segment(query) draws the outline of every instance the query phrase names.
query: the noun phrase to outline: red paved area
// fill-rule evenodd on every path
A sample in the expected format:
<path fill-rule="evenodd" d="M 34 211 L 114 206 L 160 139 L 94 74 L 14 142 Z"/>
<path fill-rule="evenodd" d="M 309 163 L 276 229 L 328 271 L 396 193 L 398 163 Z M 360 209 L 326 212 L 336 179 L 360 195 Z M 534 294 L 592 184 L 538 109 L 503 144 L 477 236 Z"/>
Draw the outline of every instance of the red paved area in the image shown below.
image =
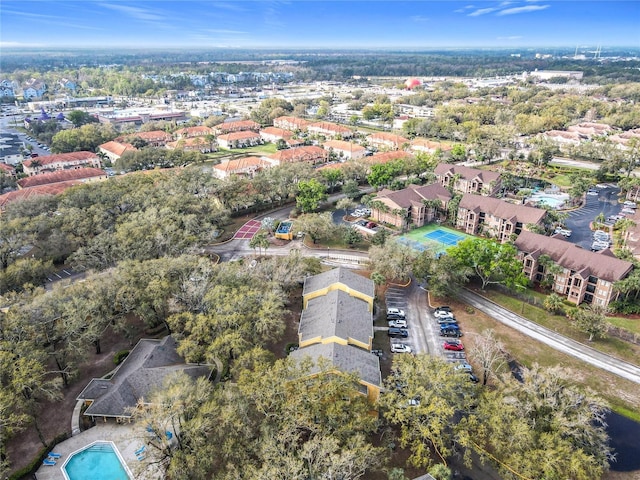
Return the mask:
<path fill-rule="evenodd" d="M 243 225 L 235 234 L 233 238 L 236 239 L 251 239 L 261 228 L 261 224 L 259 221 L 252 219 Z"/>

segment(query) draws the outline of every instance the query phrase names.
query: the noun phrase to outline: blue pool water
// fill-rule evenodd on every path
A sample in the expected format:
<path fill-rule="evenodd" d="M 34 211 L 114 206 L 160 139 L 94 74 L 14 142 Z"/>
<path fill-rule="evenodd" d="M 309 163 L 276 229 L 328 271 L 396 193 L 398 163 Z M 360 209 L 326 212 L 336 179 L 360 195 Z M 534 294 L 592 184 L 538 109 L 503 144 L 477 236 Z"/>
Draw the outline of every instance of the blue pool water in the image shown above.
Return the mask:
<path fill-rule="evenodd" d="M 130 478 L 111 444 L 98 442 L 75 454 L 73 454 L 65 464 L 63 468 L 69 480 L 130 480 Z"/>

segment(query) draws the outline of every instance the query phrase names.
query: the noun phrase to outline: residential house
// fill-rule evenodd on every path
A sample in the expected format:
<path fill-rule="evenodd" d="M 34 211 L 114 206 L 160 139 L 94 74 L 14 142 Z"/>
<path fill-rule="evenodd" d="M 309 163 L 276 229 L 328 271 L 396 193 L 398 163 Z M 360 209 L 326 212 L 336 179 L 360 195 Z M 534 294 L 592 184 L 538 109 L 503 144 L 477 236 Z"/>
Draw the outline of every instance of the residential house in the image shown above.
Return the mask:
<path fill-rule="evenodd" d="M 379 164 L 385 164 L 397 160 L 409 158 L 414 156 L 410 153 L 405 151 L 397 150 L 396 151 L 380 152 L 364 158 L 362 161 L 370 165 Z"/>
<path fill-rule="evenodd" d="M 176 149 L 186 151 L 198 151 L 202 153 L 209 153 L 217 150 L 215 141 L 210 141 L 201 136 L 200 137 L 182 138 L 179 140 L 166 143 L 166 148 L 170 150 L 174 150 Z"/>
<path fill-rule="evenodd" d="M 459 204 L 456 225 L 460 229 L 471 235 L 483 234 L 495 238 L 502 243 L 510 240 L 511 235 L 519 235 L 522 231 L 529 230 L 531 225 L 541 226 L 547 214 L 546 210 L 507 202 L 496 198 L 470 194 L 464 194 Z"/>
<path fill-rule="evenodd" d="M 289 149 L 280 150 L 267 157 L 262 157 L 273 165 L 280 165 L 288 163 L 293 163 L 306 162 L 312 164 L 325 163 L 328 158 L 328 152 L 322 148 L 317 146 L 302 146 Z"/>
<path fill-rule="evenodd" d="M 4 211 L 9 204 L 15 202 L 39 196 L 47 195 L 51 196 L 60 194 L 69 188 L 73 186 L 81 184 L 82 182 L 78 180 L 73 180 L 71 181 L 61 182 L 36 186 L 13 191 L 0 195 L 0 212 Z"/>
<path fill-rule="evenodd" d="M 13 133 L 1 132 L 0 135 L 0 162 L 10 165 L 16 165 L 24 160 L 23 153 L 25 149 L 24 141 L 17 135 Z"/>
<path fill-rule="evenodd" d="M 523 231 L 514 243 L 519 253 L 519 257 L 523 264 L 524 273 L 534 282 L 539 282 L 543 280 L 546 273 L 545 266 L 540 264 L 540 256 L 547 255 L 556 264 L 562 267 L 562 271 L 554 275 L 552 288 L 554 292 L 565 297 L 568 301 L 577 305 L 583 302 L 590 303 L 606 307 L 614 298 L 614 283 L 627 277 L 633 268 L 633 263 L 616 258 L 608 248 L 597 253 L 584 249 L 563 239 L 558 235 L 550 237 L 526 231 Z"/>
<path fill-rule="evenodd" d="M 595 123 L 589 122 L 585 122 L 574 125 L 567 127 L 567 131 L 571 132 L 575 132 L 586 136 L 590 138 L 593 136 L 603 136 L 607 135 L 613 131 L 613 129 L 610 125 L 606 124 Z"/>
<path fill-rule="evenodd" d="M 39 80 L 32 79 L 24 84 L 23 89 L 23 98 L 26 100 L 34 99 L 38 99 L 42 98 L 44 94 L 47 90 L 47 87 L 45 83 Z"/>
<path fill-rule="evenodd" d="M 546 139 L 560 144 L 569 145 L 579 145 L 583 141 L 588 139 L 587 135 L 585 135 L 575 131 L 569 131 L 551 130 L 540 134 Z"/>
<path fill-rule="evenodd" d="M 361 145 L 355 143 L 339 140 L 324 141 L 323 146 L 329 153 L 333 152 L 335 156 L 339 159 L 356 160 L 365 157 L 367 153 L 367 149 Z"/>
<path fill-rule="evenodd" d="M 411 141 L 397 134 L 386 132 L 378 132 L 368 136 L 367 141 L 370 147 L 376 148 L 380 150 L 399 150 L 404 148 L 404 145 L 408 145 Z"/>
<path fill-rule="evenodd" d="M 640 143 L 640 128 L 633 129 L 613 135 L 611 135 L 607 138 L 611 141 L 619 145 L 621 148 L 626 149 L 630 141 L 635 138 L 636 142 Z"/>
<path fill-rule="evenodd" d="M 4 80 L 0 80 L 0 97 L 15 97 L 15 90 L 13 82 L 7 79 L 2 79 Z"/>
<path fill-rule="evenodd" d="M 459 165 L 440 163 L 435 168 L 434 173 L 438 181 L 445 187 L 451 188 L 454 192 L 463 193 L 472 193 L 482 195 L 492 195 L 500 188 L 500 174 L 492 171 L 476 169 Z"/>
<path fill-rule="evenodd" d="M 322 366 L 321 359 L 330 362 L 334 373 L 346 372 L 357 374 L 359 381 L 358 392 L 366 396 L 374 404 L 379 397 L 382 384 L 378 357 L 371 354 L 374 333 L 372 314 L 373 310 L 374 288 L 373 281 L 347 269 L 337 268 L 306 279 L 303 288 L 303 310 L 298 331 L 299 339 L 299 349 L 291 353 L 291 357 L 299 361 L 310 357 L 315 365 L 312 374 L 319 373 Z"/>
<path fill-rule="evenodd" d="M 375 294 L 374 283 L 369 279 L 353 271 L 343 268 L 336 268 L 310 277 L 306 277 L 302 292 L 303 300 L 303 308 L 307 308 L 308 302 L 314 298 L 325 295 L 331 291 L 336 290 L 341 290 L 349 294 L 366 302 L 368 306 L 368 310 L 372 313 Z"/>
<path fill-rule="evenodd" d="M 234 175 L 246 176 L 252 178 L 259 171 L 272 166 L 270 163 L 259 157 L 253 157 L 250 156 L 242 158 L 224 161 L 219 164 L 213 166 L 212 171 L 217 178 L 223 179 L 228 178 Z"/>
<path fill-rule="evenodd" d="M 71 170 L 61 170 L 25 177 L 17 182 L 19 188 L 24 189 L 44 185 L 74 181 L 81 183 L 85 183 L 108 179 L 107 173 L 103 170 L 98 168 L 86 167 L 88 168 L 79 168 Z"/>
<path fill-rule="evenodd" d="M 335 138 L 339 137 L 343 139 L 350 138 L 354 136 L 354 132 L 350 129 L 341 125 L 329 122 L 315 122 L 317 123 L 312 123 L 307 126 L 307 133 L 314 135 L 320 135 L 329 138 Z"/>
<path fill-rule="evenodd" d="M 226 134 L 218 135 L 217 140 L 220 147 L 229 149 L 240 148 L 245 148 L 261 144 L 263 141 L 259 133 L 249 130 L 244 131 L 236 131 Z"/>
<path fill-rule="evenodd" d="M 429 153 L 431 154 L 435 153 L 439 151 L 445 153 L 446 153 L 452 150 L 452 146 L 444 143 L 440 142 L 433 141 L 422 138 L 416 138 L 411 141 L 410 149 L 415 152 Z"/>
<path fill-rule="evenodd" d="M 213 127 L 213 130 L 216 135 L 229 134 L 229 133 L 247 131 L 258 132 L 260 128 L 259 124 L 251 120 L 241 120 L 239 121 L 225 122 L 217 125 Z"/>
<path fill-rule="evenodd" d="M 138 138 L 146 142 L 148 146 L 155 147 L 163 147 L 169 142 L 173 140 L 172 135 L 164 131 L 156 130 L 157 131 L 139 132 L 118 137 L 114 140 L 119 143 L 128 144 L 132 143 L 134 139 Z"/>
<path fill-rule="evenodd" d="M 279 140 L 283 140 L 286 141 L 294 136 L 294 132 L 284 129 L 276 127 L 268 127 L 261 129 L 259 133 L 265 142 L 275 143 Z"/>
<path fill-rule="evenodd" d="M 67 90 L 69 90 L 71 93 L 75 93 L 77 86 L 76 82 L 66 78 L 64 78 L 59 81 L 59 85 L 62 89 Z"/>
<path fill-rule="evenodd" d="M 273 122 L 273 126 L 277 128 L 281 128 L 287 130 L 295 132 L 300 131 L 305 132 L 308 126 L 311 122 L 303 119 L 291 116 L 282 116 L 274 119 Z"/>
<path fill-rule="evenodd" d="M 215 135 L 213 128 L 205 126 L 195 126 L 191 127 L 187 127 L 179 129 L 173 133 L 178 141 L 179 140 L 185 138 L 201 137 L 208 135 Z"/>
<path fill-rule="evenodd" d="M 339 343 L 345 345 L 353 345 L 371 351 L 374 333 L 372 313 L 364 300 L 352 296 L 342 290 L 338 289 L 330 291 L 324 295 L 313 298 L 308 301 L 307 306 L 302 312 L 298 332 L 300 348 L 317 343 Z"/>
<path fill-rule="evenodd" d="M 148 404 L 151 393 L 161 387 L 166 379 L 178 372 L 184 373 L 194 380 L 201 377 L 208 378 L 212 370 L 211 366 L 199 364 L 187 364 L 177 353 L 177 343 L 170 335 L 162 339 L 141 339 L 135 346 L 109 379 L 99 378 L 93 378 L 78 396 L 77 400 L 82 401 L 88 406 L 83 414 L 93 420 L 101 418 L 106 422 L 110 417 L 119 422 L 130 421 L 134 410 L 142 402 Z"/>
<path fill-rule="evenodd" d="M 411 225 L 420 227 L 439 218 L 440 213 L 446 211 L 448 204 L 452 197 L 451 193 L 437 182 L 426 186 L 410 185 L 405 189 L 394 191 L 385 189 L 378 193 L 371 204 L 371 217 L 380 222 L 390 224 L 400 228 L 405 228 Z"/>
<path fill-rule="evenodd" d="M 137 151 L 137 149 L 130 144 L 118 142 L 114 140 L 115 141 L 110 141 L 100 145 L 98 148 L 100 153 L 104 154 L 114 164 L 124 153 Z"/>
<path fill-rule="evenodd" d="M 101 168 L 101 160 L 95 153 L 86 151 L 74 152 L 41 156 L 27 160 L 23 164 L 24 173 L 28 175 L 32 175 L 59 170 L 64 170 L 89 167 Z"/>
<path fill-rule="evenodd" d="M 0 163 L 0 173 L 6 176 L 12 177 L 16 177 L 16 172 L 14 167 L 10 164 L 4 163 Z"/>

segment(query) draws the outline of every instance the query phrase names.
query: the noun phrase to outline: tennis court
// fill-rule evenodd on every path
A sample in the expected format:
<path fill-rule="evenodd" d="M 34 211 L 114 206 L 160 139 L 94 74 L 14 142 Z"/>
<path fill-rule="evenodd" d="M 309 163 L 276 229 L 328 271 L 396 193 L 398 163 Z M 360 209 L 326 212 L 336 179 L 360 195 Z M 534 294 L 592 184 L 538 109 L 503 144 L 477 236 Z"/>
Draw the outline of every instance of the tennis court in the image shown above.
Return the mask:
<path fill-rule="evenodd" d="M 467 238 L 472 238 L 472 236 L 462 233 L 450 228 L 444 227 L 435 224 L 431 224 L 411 231 L 399 238 L 400 242 L 418 251 L 431 250 L 439 255 L 445 252 L 449 248 L 458 244 L 458 242 Z"/>
<path fill-rule="evenodd" d="M 451 233 L 440 228 L 438 229 L 424 234 L 425 238 L 439 242 L 449 246 L 454 246 L 465 237 L 456 233 Z"/>

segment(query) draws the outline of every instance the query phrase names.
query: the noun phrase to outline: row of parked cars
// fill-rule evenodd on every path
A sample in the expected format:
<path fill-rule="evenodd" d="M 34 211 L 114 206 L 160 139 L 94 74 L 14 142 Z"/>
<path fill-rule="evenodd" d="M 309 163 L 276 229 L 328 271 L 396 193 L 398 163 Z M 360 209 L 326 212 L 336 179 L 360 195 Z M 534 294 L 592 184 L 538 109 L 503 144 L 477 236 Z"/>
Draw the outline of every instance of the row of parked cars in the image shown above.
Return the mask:
<path fill-rule="evenodd" d="M 448 361 L 455 363 L 455 370 L 463 372 L 468 374 L 471 381 L 475 383 L 479 381 L 473 373 L 473 367 L 466 361 L 465 347 L 460 338 L 463 334 L 452 310 L 449 306 L 439 306 L 434 311 L 434 316 L 439 327 L 439 335 L 443 337 L 448 337 L 443 341 L 442 346 L 444 354 Z"/>
<path fill-rule="evenodd" d="M 392 339 L 391 344 L 391 353 L 412 353 L 411 347 L 394 339 L 399 339 L 408 338 L 409 334 L 407 327 L 406 314 L 402 309 L 392 307 L 387 309 L 386 317 L 388 324 L 388 336 Z"/>

